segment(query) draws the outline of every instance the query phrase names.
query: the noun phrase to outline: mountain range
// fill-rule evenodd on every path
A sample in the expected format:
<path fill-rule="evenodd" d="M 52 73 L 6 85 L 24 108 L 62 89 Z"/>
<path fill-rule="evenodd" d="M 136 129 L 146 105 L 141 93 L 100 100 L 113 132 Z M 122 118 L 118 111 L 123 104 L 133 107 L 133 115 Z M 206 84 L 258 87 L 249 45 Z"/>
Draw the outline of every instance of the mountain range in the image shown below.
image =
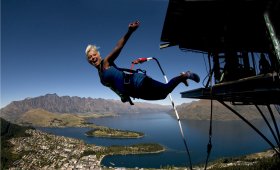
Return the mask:
<path fill-rule="evenodd" d="M 62 114 L 80 114 L 78 115 L 85 114 L 100 114 L 100 115 L 108 113 L 112 114 L 137 113 L 144 113 L 142 112 L 148 113 L 166 111 L 170 110 L 170 106 L 166 106 L 157 104 L 153 104 L 140 102 L 135 102 L 135 105 L 132 106 L 127 103 L 122 103 L 121 101 L 113 100 L 108 100 L 99 98 L 97 99 L 73 96 L 74 97 L 66 96 L 59 96 L 55 94 L 45 94 L 47 95 L 31 98 L 27 98 L 23 100 L 19 101 L 14 101 L 9 104 L 5 107 L 1 109 L 1 117 L 7 120 L 15 123 L 26 114 L 30 114 L 31 112 L 42 110 L 49 113 Z"/>
<path fill-rule="evenodd" d="M 211 109 L 211 101 L 209 100 L 201 100 L 189 103 L 185 103 L 177 107 L 177 109 L 181 119 L 198 120 L 208 120 L 210 119 Z M 213 120 L 223 121 L 240 120 L 240 118 L 220 103 L 217 101 L 213 100 L 212 109 L 213 116 Z M 248 120 L 251 120 L 262 119 L 262 116 L 254 105 L 233 105 L 228 102 L 224 102 L 227 104 Z M 270 117 L 269 111 L 268 110 L 266 106 L 259 106 L 263 113 L 267 118 Z M 276 107 L 272 106 L 271 107 L 273 113 L 277 113 Z M 274 114 L 276 118 L 279 118 L 279 114 Z"/>
<path fill-rule="evenodd" d="M 27 98 L 20 101 L 13 101 L 5 107 L 1 109 L 1 117 L 11 122 L 21 124 L 27 123 L 40 126 L 49 126 L 57 123 L 70 125 L 77 125 L 83 123 L 86 116 L 94 114 L 98 116 L 111 115 L 131 114 L 140 113 L 144 113 L 167 112 L 174 116 L 175 116 L 174 112 L 170 106 L 141 102 L 137 102 L 132 106 L 127 103 L 123 103 L 120 101 L 103 99 L 99 98 L 97 99 L 73 96 L 74 97 L 66 96 L 59 96 L 56 94 L 47 94 L 42 96 L 31 98 Z M 186 103 L 176 106 L 181 119 L 198 120 L 209 120 L 211 111 L 210 100 L 201 100 L 188 103 Z M 237 116 L 230 111 L 221 104 L 216 101 L 213 101 L 213 120 L 227 121 L 236 120 L 240 120 Z M 249 120 L 260 119 L 262 118 L 254 105 L 244 106 L 234 106 L 230 105 L 242 115 Z M 267 115 L 269 114 L 266 107 L 262 106 L 261 109 Z M 273 111 L 277 112 L 275 108 L 272 106 Z"/>

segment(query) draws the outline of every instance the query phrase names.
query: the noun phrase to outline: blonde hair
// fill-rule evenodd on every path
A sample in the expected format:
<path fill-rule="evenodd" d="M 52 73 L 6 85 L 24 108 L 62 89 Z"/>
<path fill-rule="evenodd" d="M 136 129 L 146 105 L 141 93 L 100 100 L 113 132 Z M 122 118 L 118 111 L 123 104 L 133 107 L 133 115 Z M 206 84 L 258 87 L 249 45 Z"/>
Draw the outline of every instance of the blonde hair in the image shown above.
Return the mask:
<path fill-rule="evenodd" d="M 86 48 L 85 53 L 87 57 L 90 50 L 93 50 L 99 53 L 100 54 L 98 50 L 100 48 L 95 45 L 93 45 L 89 44 Z"/>

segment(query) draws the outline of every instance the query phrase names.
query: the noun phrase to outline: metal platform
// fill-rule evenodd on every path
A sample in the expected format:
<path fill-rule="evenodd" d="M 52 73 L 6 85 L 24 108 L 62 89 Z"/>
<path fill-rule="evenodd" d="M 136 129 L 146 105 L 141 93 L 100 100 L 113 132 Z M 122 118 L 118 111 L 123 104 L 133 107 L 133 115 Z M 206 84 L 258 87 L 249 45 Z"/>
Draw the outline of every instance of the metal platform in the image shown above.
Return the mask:
<path fill-rule="evenodd" d="M 256 104 L 260 105 L 275 104 L 280 104 L 280 82 L 279 75 L 275 73 L 267 73 L 269 74 L 255 76 L 241 79 L 233 81 L 216 84 L 211 87 L 213 88 L 201 88 L 183 92 L 181 94 L 182 98 L 206 99 L 210 99 L 226 101 L 243 104 Z"/>

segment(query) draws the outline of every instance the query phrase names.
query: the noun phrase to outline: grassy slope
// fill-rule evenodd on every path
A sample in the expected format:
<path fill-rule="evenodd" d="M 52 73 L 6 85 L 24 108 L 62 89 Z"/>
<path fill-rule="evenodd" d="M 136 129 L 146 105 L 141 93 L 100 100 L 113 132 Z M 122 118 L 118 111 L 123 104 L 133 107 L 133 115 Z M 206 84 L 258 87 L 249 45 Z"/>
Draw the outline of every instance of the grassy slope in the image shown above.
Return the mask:
<path fill-rule="evenodd" d="M 40 126 L 44 127 L 51 126 L 78 126 L 84 123 L 84 119 L 75 115 L 71 114 L 66 114 L 68 113 L 62 114 L 58 114 L 49 112 L 42 109 L 33 109 L 23 114 L 18 121 L 18 123 L 23 124 L 30 124 L 34 126 Z"/>

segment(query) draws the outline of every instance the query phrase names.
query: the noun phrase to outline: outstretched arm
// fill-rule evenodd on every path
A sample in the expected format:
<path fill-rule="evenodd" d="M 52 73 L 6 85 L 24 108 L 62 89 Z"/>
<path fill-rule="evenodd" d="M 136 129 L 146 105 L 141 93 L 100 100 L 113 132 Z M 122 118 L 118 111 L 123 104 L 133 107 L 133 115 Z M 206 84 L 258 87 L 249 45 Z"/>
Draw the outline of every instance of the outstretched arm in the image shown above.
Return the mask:
<path fill-rule="evenodd" d="M 133 22 L 129 24 L 127 33 L 117 42 L 116 46 L 110 54 L 104 58 L 104 66 L 105 68 L 109 67 L 110 63 L 113 63 L 114 61 L 119 55 L 124 46 L 131 35 L 135 30 L 139 27 L 140 23 L 139 21 L 134 21 L 136 22 Z"/>

